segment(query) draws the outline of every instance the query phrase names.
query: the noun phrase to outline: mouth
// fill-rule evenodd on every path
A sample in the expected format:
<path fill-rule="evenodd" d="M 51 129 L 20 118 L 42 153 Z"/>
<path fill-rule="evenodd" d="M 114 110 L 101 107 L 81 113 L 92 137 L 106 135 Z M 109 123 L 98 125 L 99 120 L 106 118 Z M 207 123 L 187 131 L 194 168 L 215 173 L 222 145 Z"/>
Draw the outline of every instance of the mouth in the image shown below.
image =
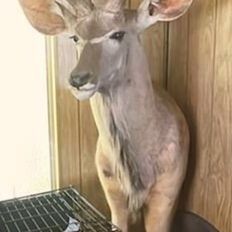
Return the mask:
<path fill-rule="evenodd" d="M 94 95 L 98 90 L 99 92 L 101 88 L 105 86 L 104 85 L 100 80 L 99 82 L 99 78 L 96 78 L 92 75 L 82 75 L 84 76 L 75 77 L 71 77 L 69 80 L 69 88 L 72 94 L 79 100 L 84 100 L 88 99 Z M 112 82 L 115 76 L 117 76 L 119 69 L 116 69 L 110 74 L 100 79 L 107 79 L 108 82 Z"/>
<path fill-rule="evenodd" d="M 81 84 L 74 81 L 73 79 L 69 80 L 69 88 L 72 94 L 79 100 L 84 100 L 89 98 L 94 95 L 97 90 L 97 84 L 96 84 L 92 82 L 93 78 L 89 79 L 83 79 L 81 82 Z"/>

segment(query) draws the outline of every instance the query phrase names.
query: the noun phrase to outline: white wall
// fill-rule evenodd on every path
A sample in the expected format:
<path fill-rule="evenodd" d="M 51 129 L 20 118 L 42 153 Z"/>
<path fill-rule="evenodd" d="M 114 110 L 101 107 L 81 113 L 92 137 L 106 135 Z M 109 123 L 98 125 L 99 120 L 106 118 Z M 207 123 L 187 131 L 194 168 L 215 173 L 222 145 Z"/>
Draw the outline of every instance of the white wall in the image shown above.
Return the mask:
<path fill-rule="evenodd" d="M 50 170 L 49 149 L 47 105 L 45 41 L 44 36 L 36 32 L 29 24 L 23 14 L 17 0 L 6 0 L 0 10 L 0 199 L 23 195 L 31 193 L 50 189 Z"/>

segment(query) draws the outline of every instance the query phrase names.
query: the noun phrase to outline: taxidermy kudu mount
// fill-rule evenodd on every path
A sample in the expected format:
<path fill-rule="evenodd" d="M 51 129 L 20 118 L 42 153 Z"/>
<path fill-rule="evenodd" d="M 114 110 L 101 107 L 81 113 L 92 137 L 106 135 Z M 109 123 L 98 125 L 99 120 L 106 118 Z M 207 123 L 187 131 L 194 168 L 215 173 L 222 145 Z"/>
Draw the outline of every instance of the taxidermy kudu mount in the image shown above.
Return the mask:
<path fill-rule="evenodd" d="M 76 44 L 79 58 L 77 65 L 72 72 L 69 80 L 70 88 L 75 97 L 80 100 L 90 98 L 91 106 L 99 134 L 96 156 L 96 163 L 99 177 L 111 211 L 112 221 L 124 232 L 128 232 L 128 222 L 131 215 L 135 215 L 138 211 L 143 212 L 146 232 L 169 232 L 179 192 L 185 176 L 189 145 L 189 136 L 187 124 L 183 115 L 173 100 L 169 97 L 167 93 L 157 87 L 153 89 L 147 61 L 139 39 L 139 34 L 145 29 L 159 21 L 171 21 L 183 15 L 191 4 L 193 0 L 143 0 L 137 10 L 123 10 L 124 0 L 19 0 L 27 17 L 33 26 L 42 33 L 53 35 L 63 32 L 69 33 L 70 37 Z"/>

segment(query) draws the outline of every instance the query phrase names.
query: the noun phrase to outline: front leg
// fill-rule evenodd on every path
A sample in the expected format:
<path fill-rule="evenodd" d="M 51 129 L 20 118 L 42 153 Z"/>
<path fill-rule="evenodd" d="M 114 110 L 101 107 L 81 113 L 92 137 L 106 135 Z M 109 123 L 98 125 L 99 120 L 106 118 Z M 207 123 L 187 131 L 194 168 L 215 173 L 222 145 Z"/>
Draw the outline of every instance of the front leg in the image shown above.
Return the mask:
<path fill-rule="evenodd" d="M 99 178 L 102 186 L 109 206 L 111 211 L 111 217 L 112 223 L 119 227 L 122 231 L 123 232 L 128 232 L 128 220 L 129 214 L 127 204 L 127 198 L 124 194 L 120 187 L 120 185 L 117 180 L 113 173 L 112 169 L 112 165 L 111 165 L 107 156 L 102 149 L 100 142 L 98 142 L 96 156 L 96 164 Z"/>
<path fill-rule="evenodd" d="M 185 138 L 184 136 L 185 141 L 182 140 L 182 147 L 176 146 L 176 144 L 171 142 L 162 152 L 158 158 L 156 156 L 156 167 L 160 167 L 162 171 L 157 173 L 156 180 L 155 184 L 151 187 L 150 192 L 143 208 L 144 212 L 144 216 L 146 232 L 170 232 L 172 220 L 176 209 L 176 207 L 179 193 L 186 173 L 187 160 L 188 148 L 188 135 L 186 130 Z"/>

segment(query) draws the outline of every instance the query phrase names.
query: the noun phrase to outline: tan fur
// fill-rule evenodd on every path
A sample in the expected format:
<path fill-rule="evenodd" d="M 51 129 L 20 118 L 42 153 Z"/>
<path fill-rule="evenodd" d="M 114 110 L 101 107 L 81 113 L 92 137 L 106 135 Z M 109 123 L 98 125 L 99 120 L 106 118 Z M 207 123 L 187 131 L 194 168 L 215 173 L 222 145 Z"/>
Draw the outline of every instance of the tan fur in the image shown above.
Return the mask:
<path fill-rule="evenodd" d="M 48 0 L 20 0 L 26 15 L 34 27 L 46 34 L 55 34 L 65 30 L 81 38 L 82 43 L 80 58 L 76 67 L 71 74 L 70 80 L 72 93 L 79 99 L 91 98 L 91 106 L 99 133 L 96 156 L 96 164 L 99 177 L 111 210 L 112 222 L 119 226 L 123 232 L 128 232 L 129 218 L 140 211 L 144 213 L 146 232 L 169 232 L 179 192 L 185 176 L 188 156 L 189 139 L 188 128 L 184 117 L 175 102 L 162 90 L 158 88 L 153 89 L 151 79 L 145 54 L 138 38 L 138 34 L 143 30 L 158 21 L 168 21 L 179 18 L 188 8 L 193 0 L 143 0 L 137 12 L 124 12 L 122 8 L 123 0 L 117 0 L 63 0 L 56 1 Z M 126 36 L 117 38 L 120 34 Z"/>
<path fill-rule="evenodd" d="M 184 119 L 178 108 L 173 103 L 169 106 L 174 110 L 173 115 L 178 123 L 178 130 L 171 131 L 171 133 L 176 139 L 172 140 L 171 137 L 162 150 L 158 157 L 154 155 L 155 162 L 159 168 L 159 175 L 152 186 L 148 190 L 144 196 L 143 207 L 143 211 L 144 215 L 146 232 L 169 232 L 172 221 L 179 192 L 185 176 L 188 154 L 189 139 L 188 130 Z M 123 232 L 127 232 L 128 224 L 131 213 L 127 204 L 127 199 L 128 195 L 123 188 L 114 172 L 114 155 L 115 150 L 111 150 L 112 148 L 108 141 L 112 139 L 108 133 L 107 135 L 107 121 L 108 117 L 101 99 L 101 95 L 97 95 L 91 99 L 91 104 L 97 126 L 100 133 L 97 147 L 96 158 L 96 163 L 99 177 L 107 198 L 111 211 L 112 217 L 112 221 L 121 228 Z M 161 104 L 167 104 L 169 98 L 163 96 L 166 103 Z M 179 139 L 175 136 L 180 136 L 180 139 Z M 177 131 L 179 135 L 176 134 Z"/>
<path fill-rule="evenodd" d="M 128 231 L 128 227 L 129 211 L 127 205 L 127 198 L 122 189 L 117 179 L 113 174 L 112 172 L 112 168 L 113 168 L 110 161 L 105 153 L 106 151 L 101 144 L 100 140 L 97 146 L 97 150 L 95 158 L 96 158 L 96 164 L 98 172 L 98 175 L 104 191 L 108 203 L 111 211 L 111 219 L 114 224 L 119 226 L 119 228 L 123 231 Z"/>

